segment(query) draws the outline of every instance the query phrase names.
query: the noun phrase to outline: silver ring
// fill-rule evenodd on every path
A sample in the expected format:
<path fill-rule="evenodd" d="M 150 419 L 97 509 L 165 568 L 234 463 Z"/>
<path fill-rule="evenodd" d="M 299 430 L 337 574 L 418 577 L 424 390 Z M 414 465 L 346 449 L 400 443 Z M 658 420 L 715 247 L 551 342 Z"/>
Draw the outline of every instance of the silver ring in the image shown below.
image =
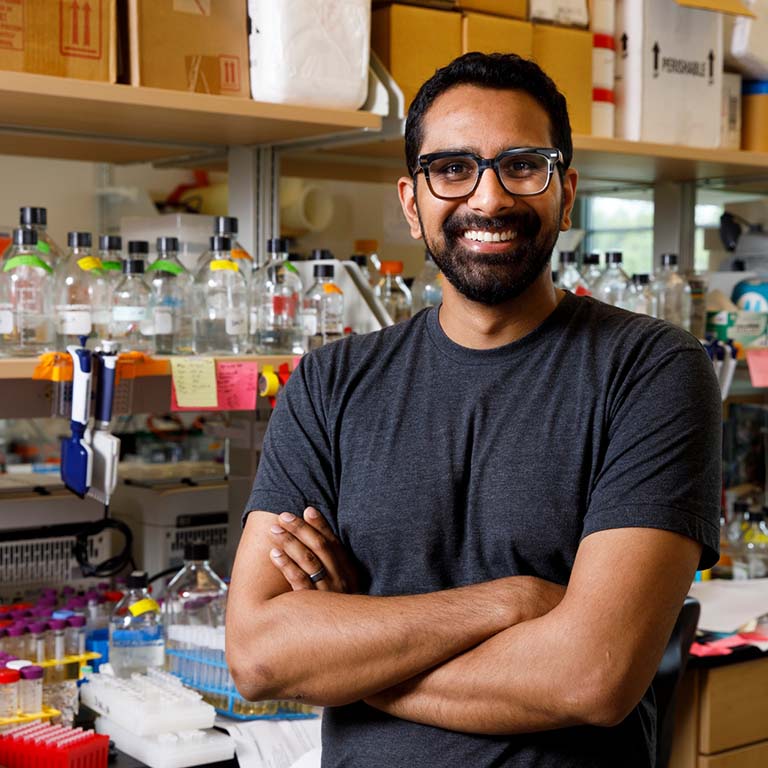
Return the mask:
<path fill-rule="evenodd" d="M 320 581 L 326 577 L 327 571 L 325 567 L 321 566 L 317 572 L 307 575 L 312 583 L 316 583 Z"/>

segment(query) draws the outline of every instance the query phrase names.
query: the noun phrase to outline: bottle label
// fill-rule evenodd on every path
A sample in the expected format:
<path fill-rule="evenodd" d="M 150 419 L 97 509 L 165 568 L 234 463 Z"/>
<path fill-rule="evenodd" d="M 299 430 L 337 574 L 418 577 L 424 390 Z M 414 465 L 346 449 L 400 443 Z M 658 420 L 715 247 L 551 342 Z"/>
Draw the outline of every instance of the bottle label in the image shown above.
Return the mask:
<path fill-rule="evenodd" d="M 258 328 L 258 312 L 256 308 L 251 308 L 250 313 L 249 330 L 249 334 L 253 335 L 257 332 Z"/>
<path fill-rule="evenodd" d="M 119 306 L 112 309 L 112 318 L 114 322 L 121 322 L 130 323 L 141 322 L 146 319 L 146 310 L 144 307 L 136 306 Z"/>
<path fill-rule="evenodd" d="M 121 263 L 118 261 L 102 261 L 102 268 L 107 271 L 114 271 L 121 272 L 122 270 Z"/>
<path fill-rule="evenodd" d="M 9 334 L 13 332 L 13 313 L 11 309 L 4 309 L 0 309 L 0 334 Z"/>
<path fill-rule="evenodd" d="M 169 260 L 159 259 L 154 262 L 148 267 L 147 272 L 159 271 L 175 275 L 183 274 L 184 268 L 179 264 Z"/>
<path fill-rule="evenodd" d="M 111 313 L 109 309 L 102 309 L 93 310 L 92 316 L 93 324 L 96 325 L 105 325 L 109 323 L 111 319 Z"/>
<path fill-rule="evenodd" d="M 323 289 L 325 293 L 330 293 L 343 294 L 343 291 L 334 283 L 323 283 Z"/>
<path fill-rule="evenodd" d="M 238 272 L 239 270 L 237 264 L 231 260 L 227 259 L 218 259 L 210 262 L 210 271 L 217 271 L 226 270 Z"/>
<path fill-rule="evenodd" d="M 305 335 L 316 335 L 318 326 L 317 319 L 317 310 L 313 308 L 309 309 L 305 309 L 302 315 L 302 323 Z"/>
<path fill-rule="evenodd" d="M 90 309 L 86 306 L 81 306 L 67 305 L 57 307 L 57 333 L 64 335 L 89 335 L 92 329 L 92 317 Z"/>
<path fill-rule="evenodd" d="M 83 257 L 77 260 L 77 264 L 82 270 L 87 272 L 91 271 L 95 269 L 101 269 L 102 265 L 101 261 L 98 257 L 90 256 L 86 256 L 88 257 Z"/>
<path fill-rule="evenodd" d="M 236 248 L 231 251 L 232 258 L 242 260 L 253 261 L 252 256 L 248 252 L 241 248 Z"/>
<path fill-rule="evenodd" d="M 173 313 L 171 310 L 164 308 L 156 308 L 154 312 L 154 334 L 170 334 L 173 330 Z"/>
<path fill-rule="evenodd" d="M 51 250 L 50 245 L 46 242 L 42 240 L 38 240 L 38 242 L 36 245 L 36 250 L 41 253 L 45 254 L 49 254 Z"/>
<path fill-rule="evenodd" d="M 149 612 L 155 612 L 159 613 L 160 611 L 159 604 L 151 598 L 145 598 L 138 601 L 129 607 L 129 612 L 135 617 L 142 615 Z"/>
<path fill-rule="evenodd" d="M 22 266 L 29 266 L 39 268 L 50 274 L 54 273 L 52 267 L 39 257 L 31 254 L 21 254 L 8 259 L 3 267 L 3 271 L 7 272 Z"/>
<path fill-rule="evenodd" d="M 241 310 L 230 310 L 225 319 L 225 330 L 227 335 L 240 335 L 247 332 L 247 320 L 245 311 Z"/>
<path fill-rule="evenodd" d="M 284 262 L 283 266 L 285 270 L 297 275 L 299 274 L 298 270 L 291 262 L 287 261 L 285 262 Z"/>

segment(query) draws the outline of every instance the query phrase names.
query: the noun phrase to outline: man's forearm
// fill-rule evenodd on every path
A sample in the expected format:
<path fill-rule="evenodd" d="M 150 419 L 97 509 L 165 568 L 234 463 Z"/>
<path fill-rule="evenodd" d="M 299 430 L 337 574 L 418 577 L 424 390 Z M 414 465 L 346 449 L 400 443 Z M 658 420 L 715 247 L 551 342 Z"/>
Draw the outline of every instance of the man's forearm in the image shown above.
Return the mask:
<path fill-rule="evenodd" d="M 250 698 L 294 698 L 324 705 L 337 705 L 355 701 L 411 678 L 471 648 L 513 624 L 539 614 L 552 606 L 554 590 L 563 589 L 529 577 L 511 578 L 429 594 L 397 597 L 374 597 L 325 592 L 304 591 L 281 594 L 257 606 L 251 617 L 242 617 L 228 629 L 228 656 L 240 689 Z"/>

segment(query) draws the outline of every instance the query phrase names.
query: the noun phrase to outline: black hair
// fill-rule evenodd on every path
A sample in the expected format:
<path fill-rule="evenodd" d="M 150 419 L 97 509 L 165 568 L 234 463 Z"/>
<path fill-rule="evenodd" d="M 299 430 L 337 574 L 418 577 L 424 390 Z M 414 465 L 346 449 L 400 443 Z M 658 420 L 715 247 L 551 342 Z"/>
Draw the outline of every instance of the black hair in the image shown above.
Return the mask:
<path fill-rule="evenodd" d="M 413 173 L 417 167 L 418 157 L 423 141 L 423 123 L 425 115 L 437 97 L 453 87 L 461 85 L 472 85 L 490 89 L 523 91 L 536 100 L 546 112 L 549 118 L 553 146 L 561 150 L 563 162 L 558 168 L 561 176 L 570 165 L 573 153 L 571 130 L 566 101 L 553 82 L 536 63 L 512 53 L 489 53 L 469 52 L 455 59 L 449 64 L 437 70 L 433 76 L 422 85 L 409 108 L 405 129 L 405 155 L 409 173 Z"/>

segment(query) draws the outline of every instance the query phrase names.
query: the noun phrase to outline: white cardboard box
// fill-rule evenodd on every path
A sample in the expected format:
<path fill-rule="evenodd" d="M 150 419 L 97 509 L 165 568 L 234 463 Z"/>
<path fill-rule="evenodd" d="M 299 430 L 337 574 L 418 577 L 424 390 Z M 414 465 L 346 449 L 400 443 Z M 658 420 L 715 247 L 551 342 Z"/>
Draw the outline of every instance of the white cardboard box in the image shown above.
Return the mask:
<path fill-rule="evenodd" d="M 722 15 L 716 12 L 681 7 L 673 0 L 617 0 L 616 25 L 617 56 L 616 61 L 616 137 L 630 140 L 715 148 L 720 144 L 720 122 L 722 91 Z"/>
<path fill-rule="evenodd" d="M 529 19 L 536 21 L 546 21 L 565 26 L 587 27 L 589 22 L 589 14 L 587 6 L 587 0 L 530 0 L 529 7 Z"/>
<path fill-rule="evenodd" d="M 721 135 L 720 148 L 740 150 L 741 142 L 741 110 L 742 104 L 741 99 L 742 79 L 741 75 L 734 73 L 724 73 L 721 107 Z"/>

